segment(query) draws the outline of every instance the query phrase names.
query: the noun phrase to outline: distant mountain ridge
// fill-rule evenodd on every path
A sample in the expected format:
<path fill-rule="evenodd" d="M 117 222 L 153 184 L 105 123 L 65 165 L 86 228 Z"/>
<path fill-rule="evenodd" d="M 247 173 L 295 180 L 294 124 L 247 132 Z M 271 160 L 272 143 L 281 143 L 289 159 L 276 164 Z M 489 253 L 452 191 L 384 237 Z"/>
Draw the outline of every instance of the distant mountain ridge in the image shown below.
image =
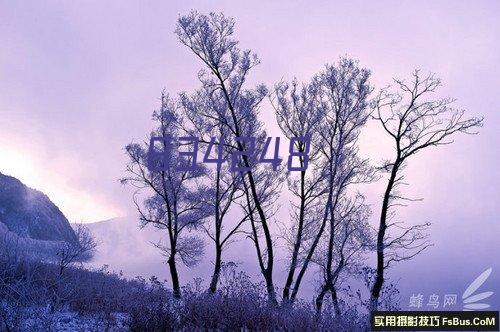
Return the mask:
<path fill-rule="evenodd" d="M 12 232 L 23 238 L 46 241 L 65 241 L 71 243 L 77 243 L 77 238 L 68 220 L 55 204 L 44 194 L 37 190 L 28 187 L 19 180 L 14 177 L 0 173 L 0 223 L 2 223 Z"/>

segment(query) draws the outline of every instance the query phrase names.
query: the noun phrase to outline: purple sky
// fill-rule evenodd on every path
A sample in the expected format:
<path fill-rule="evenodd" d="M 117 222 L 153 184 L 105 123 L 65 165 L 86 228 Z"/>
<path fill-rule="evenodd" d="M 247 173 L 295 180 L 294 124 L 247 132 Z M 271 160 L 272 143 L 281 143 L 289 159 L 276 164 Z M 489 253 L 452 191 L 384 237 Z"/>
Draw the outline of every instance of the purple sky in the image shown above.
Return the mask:
<path fill-rule="evenodd" d="M 198 87 L 196 74 L 201 64 L 178 43 L 173 32 L 178 15 L 196 9 L 202 12 L 221 11 L 237 20 L 236 34 L 243 48 L 252 48 L 263 62 L 254 72 L 252 81 L 271 85 L 282 79 L 306 79 L 343 55 L 355 57 L 373 72 L 372 82 L 379 88 L 389 83 L 392 76 L 407 77 L 414 68 L 435 72 L 444 80 L 441 95 L 458 98 L 457 106 L 467 109 L 470 115 L 485 115 L 485 126 L 477 137 L 458 137 L 455 144 L 418 155 L 406 170 L 410 195 L 426 198 L 400 214 L 413 222 L 431 221 L 434 225 L 432 239 L 437 245 L 432 249 L 441 261 L 434 264 L 457 271 L 462 264 L 469 264 L 472 278 L 491 265 L 500 268 L 496 254 L 500 249 L 499 203 L 500 199 L 499 153 L 500 85 L 500 1 L 436 1 L 419 4 L 415 2 L 391 1 L 338 3 L 319 1 L 313 6 L 308 2 L 273 1 L 247 2 L 222 1 L 209 5 L 204 1 L 152 2 L 102 1 L 0 1 L 0 171 L 17 177 L 29 185 L 47 193 L 71 221 L 95 221 L 133 213 L 130 191 L 120 186 L 116 180 L 123 175 L 125 158 L 121 148 L 133 139 L 141 140 L 151 127 L 150 114 L 157 105 L 160 91 L 165 87 L 171 94 Z M 371 123 L 362 138 L 362 152 L 379 162 L 390 148 L 376 125 Z M 369 188 L 369 198 L 376 216 L 383 182 Z M 270 133 L 277 134 L 270 106 L 265 104 L 261 116 L 271 124 Z M 423 255 L 411 267 L 423 269 L 429 263 Z"/>

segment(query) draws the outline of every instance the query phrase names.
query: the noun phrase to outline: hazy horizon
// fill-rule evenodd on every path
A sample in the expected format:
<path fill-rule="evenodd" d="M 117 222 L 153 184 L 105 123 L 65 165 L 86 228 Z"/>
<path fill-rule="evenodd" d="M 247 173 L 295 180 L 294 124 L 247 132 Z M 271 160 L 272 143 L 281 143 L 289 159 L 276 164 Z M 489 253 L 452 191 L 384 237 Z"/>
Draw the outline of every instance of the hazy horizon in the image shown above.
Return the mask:
<path fill-rule="evenodd" d="M 242 49 L 253 49 L 262 61 L 251 76 L 252 83 L 262 82 L 271 86 L 283 79 L 305 81 L 328 64 L 345 55 L 358 59 L 361 65 L 371 70 L 373 84 L 377 90 L 389 84 L 393 77 L 408 78 L 415 68 L 436 73 L 444 81 L 438 95 L 457 98 L 456 106 L 467 110 L 468 116 L 485 116 L 485 125 L 475 137 L 457 137 L 454 144 L 427 151 L 415 157 L 405 171 L 409 196 L 425 198 L 400 211 L 400 217 L 415 223 L 432 221 L 431 240 L 435 245 L 425 253 L 395 270 L 406 292 L 418 292 L 417 281 L 428 292 L 465 286 L 484 270 L 493 267 L 489 286 L 496 287 L 495 304 L 499 304 L 500 264 L 496 254 L 500 249 L 499 203 L 500 199 L 499 148 L 500 100 L 497 96 L 500 85 L 499 2 L 438 1 L 423 3 L 388 1 L 369 3 L 355 1 L 347 3 L 319 2 L 313 6 L 308 2 L 266 2 L 238 3 L 223 1 L 211 4 L 201 1 L 135 3 L 128 1 L 109 2 L 105 8 L 100 1 L 9 2 L 0 0 L 0 37 L 3 42 L 0 60 L 0 172 L 16 177 L 29 186 L 47 194 L 71 222 L 93 222 L 126 216 L 136 217 L 130 189 L 119 184 L 118 179 L 124 175 L 126 159 L 123 148 L 129 142 L 142 140 L 152 127 L 151 114 L 158 104 L 163 87 L 173 95 L 183 91 L 192 91 L 200 85 L 196 74 L 202 65 L 177 39 L 173 32 L 177 17 L 194 9 L 203 12 L 221 12 L 236 19 L 236 36 Z M 391 142 L 384 137 L 377 123 L 370 122 L 360 139 L 361 153 L 377 164 L 392 150 Z M 385 178 L 364 188 L 373 210 L 372 222 L 376 223 Z M 261 119 L 265 121 L 272 136 L 279 135 L 272 109 L 267 100 L 261 110 Z M 285 198 L 277 218 L 287 218 Z"/>

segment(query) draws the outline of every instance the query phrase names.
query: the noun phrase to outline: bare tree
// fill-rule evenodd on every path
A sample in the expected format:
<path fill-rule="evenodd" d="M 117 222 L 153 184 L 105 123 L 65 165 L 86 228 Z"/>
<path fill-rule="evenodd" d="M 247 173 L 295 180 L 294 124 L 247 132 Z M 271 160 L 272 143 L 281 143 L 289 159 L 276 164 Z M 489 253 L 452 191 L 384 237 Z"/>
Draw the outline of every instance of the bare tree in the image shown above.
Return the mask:
<path fill-rule="evenodd" d="M 387 134 L 394 140 L 395 152 L 392 159 L 384 163 L 382 169 L 390 174 L 383 198 L 377 237 L 377 264 L 375 280 L 371 289 L 371 310 L 377 310 L 378 302 L 384 282 L 384 273 L 392 263 L 410 259 L 427 248 L 430 244 L 426 239 L 425 231 L 429 224 L 406 226 L 401 222 L 391 222 L 395 208 L 413 200 L 400 193 L 399 187 L 404 184 L 404 177 L 401 173 L 409 158 L 429 147 L 444 145 L 452 143 L 452 138 L 456 133 L 475 134 L 478 127 L 482 126 L 483 118 L 464 118 L 465 111 L 453 107 L 454 100 L 449 98 L 437 99 L 432 98 L 433 94 L 441 84 L 441 80 L 430 74 L 423 78 L 417 69 L 413 74 L 412 81 L 408 83 L 403 80 L 394 79 L 395 87 L 394 91 L 389 87 L 382 89 L 374 101 L 374 116 L 380 123 Z M 398 234 L 391 234 L 390 229 L 399 229 Z"/>
<path fill-rule="evenodd" d="M 263 132 L 261 123 L 257 119 L 258 107 L 267 94 L 266 86 L 260 85 L 253 89 L 244 88 L 249 71 L 259 63 L 258 57 L 250 51 L 241 51 L 237 46 L 237 41 L 232 38 L 234 31 L 234 20 L 221 14 L 202 15 L 192 11 L 189 15 L 184 16 L 179 19 L 176 31 L 180 41 L 186 46 L 201 60 L 205 67 L 198 75 L 203 85 L 210 88 L 213 98 L 219 100 L 224 106 L 218 109 L 219 113 L 217 118 L 229 131 L 230 135 L 228 139 L 233 142 L 237 151 L 241 152 L 241 159 L 238 164 L 245 169 L 240 171 L 245 194 L 252 207 L 246 210 L 255 210 L 256 222 L 262 231 L 254 234 L 262 235 L 264 244 L 261 251 L 256 245 L 262 274 L 265 280 L 269 299 L 272 303 L 277 303 L 273 278 L 274 256 L 273 240 L 269 226 L 269 215 L 266 215 L 264 204 L 261 199 L 266 196 L 259 194 L 260 186 L 255 175 L 257 164 L 248 153 L 252 144 L 241 138 L 246 137 L 262 137 Z"/>
<path fill-rule="evenodd" d="M 319 153 L 320 137 L 316 132 L 323 118 L 323 114 L 318 106 L 319 91 L 320 87 L 318 80 L 314 80 L 310 83 L 299 86 L 298 82 L 295 80 L 290 83 L 282 82 L 276 85 L 271 100 L 277 119 L 278 125 L 285 136 L 290 140 L 297 138 L 303 139 L 292 141 L 295 151 L 299 152 L 298 159 L 301 171 L 287 173 L 288 187 L 294 198 L 290 203 L 291 209 L 291 222 L 285 225 L 282 232 L 290 250 L 290 262 L 282 296 L 284 302 L 290 301 L 290 292 L 297 268 L 300 264 L 304 249 L 304 244 L 317 229 L 316 225 L 321 221 L 320 208 L 320 197 L 325 194 L 325 173 L 322 166 L 317 163 Z"/>
<path fill-rule="evenodd" d="M 97 243 L 91 234 L 88 228 L 82 224 L 77 224 L 74 230 L 77 239 L 76 243 L 63 242 L 58 248 L 56 254 L 58 258 L 59 275 L 62 275 L 64 270 L 69 266 L 77 262 L 81 262 L 90 259 L 93 255 L 97 247 Z"/>
<path fill-rule="evenodd" d="M 368 222 L 371 212 L 369 208 L 364 202 L 364 198 L 360 193 L 351 198 L 343 196 L 337 204 L 334 212 L 333 225 L 325 230 L 325 239 L 320 245 L 314 258 L 314 262 L 320 266 L 322 278 L 318 294 L 315 303 L 317 312 L 320 313 L 322 308 L 324 296 L 330 291 L 335 314 L 338 318 L 342 313 L 339 301 L 338 288 L 347 277 L 355 275 L 363 268 L 363 263 L 366 252 L 372 248 L 373 237 L 371 229 Z"/>
<path fill-rule="evenodd" d="M 353 201 L 349 198 L 349 188 L 354 185 L 369 182 L 374 179 L 374 171 L 366 159 L 362 159 L 358 155 L 357 141 L 360 131 L 365 124 L 369 116 L 368 97 L 372 90 L 368 82 L 370 74 L 368 70 L 359 67 L 356 61 L 344 58 L 340 60 L 337 66 L 328 66 L 321 76 L 323 88 L 322 105 L 325 114 L 325 118 L 321 132 L 322 138 L 326 143 L 321 149 L 328 174 L 328 181 L 329 194 L 325 204 L 324 217 L 327 222 L 325 251 L 323 253 L 323 284 L 316 300 L 316 308 L 320 311 L 324 296 L 328 290 L 331 294 L 336 314 L 340 315 L 336 285 L 339 277 L 348 262 L 350 257 L 366 246 L 367 239 L 357 240 L 362 243 L 354 248 L 347 246 L 355 237 L 353 236 L 367 233 L 366 226 L 367 215 L 360 212 L 366 210 L 364 204 L 357 199 Z"/>
<path fill-rule="evenodd" d="M 131 143 L 125 147 L 130 161 L 126 168 L 128 176 L 122 179 L 122 183 L 129 183 L 138 189 L 133 198 L 140 216 L 141 226 L 151 225 L 166 232 L 168 242 L 155 244 L 167 258 L 175 297 L 180 297 L 181 293 L 176 261 L 178 256 L 186 266 L 192 266 L 198 262 L 203 251 L 204 242 L 198 236 L 186 234 L 187 231 L 200 227 L 206 218 L 210 216 L 212 212 L 206 202 L 210 192 L 201 182 L 206 174 L 205 168 L 200 165 L 195 165 L 194 169 L 188 168 L 178 169 L 179 165 L 194 164 L 193 156 L 181 157 L 179 153 L 172 152 L 164 159 L 165 151 L 175 151 L 186 145 L 179 141 L 179 132 L 183 126 L 183 120 L 178 111 L 178 104 L 166 94 L 162 94 L 160 110 L 153 112 L 153 120 L 158 124 L 149 137 L 159 138 L 161 151 L 161 158 L 152 158 L 155 144 L 153 140 L 143 144 Z M 140 204 L 138 200 L 138 194 L 144 190 L 151 195 Z"/>
<path fill-rule="evenodd" d="M 206 157 L 207 161 L 215 164 L 207 173 L 208 180 L 213 186 L 212 192 L 207 203 L 213 210 L 213 222 L 207 222 L 203 224 L 203 228 L 208 237 L 214 242 L 215 255 L 214 268 L 210 282 L 209 291 L 213 293 L 217 289 L 223 261 L 223 252 L 233 240 L 234 236 L 239 233 L 242 225 L 249 218 L 247 213 L 238 221 L 232 222 L 226 217 L 234 203 L 240 199 L 244 193 L 242 186 L 242 178 L 239 173 L 231 172 L 230 167 L 225 161 L 230 159 L 231 152 L 237 149 L 227 140 L 230 135 L 229 128 L 220 121 L 221 108 L 225 107 L 225 103 L 222 103 L 212 95 L 210 86 L 204 85 L 191 96 L 185 93 L 181 94 L 181 101 L 185 115 L 189 122 L 189 127 L 184 129 L 190 136 L 196 136 L 199 140 L 201 153 Z"/>
<path fill-rule="evenodd" d="M 319 121 L 313 120 L 311 131 L 313 147 L 317 151 L 317 155 L 313 151 L 311 176 L 317 183 L 299 180 L 309 188 L 305 192 L 312 195 L 309 199 L 299 192 L 299 200 L 305 200 L 303 205 L 311 204 L 311 211 L 307 213 L 311 226 L 298 233 L 293 247 L 300 241 L 300 267 L 293 283 L 290 299 L 292 303 L 296 298 L 303 278 L 327 227 L 330 226 L 331 242 L 332 246 L 328 253 L 330 256 L 334 254 L 333 248 L 336 220 L 336 207 L 345 195 L 349 185 L 370 181 L 373 175 L 373 170 L 368 166 L 368 161 L 358 158 L 356 145 L 359 132 L 369 116 L 367 98 L 371 90 L 368 83 L 369 73 L 366 69 L 359 68 L 356 61 L 349 59 L 341 59 L 337 65 L 328 65 L 324 71 L 315 77 L 312 84 L 307 90 L 315 93 L 310 100 L 314 100 L 315 114 L 312 118 L 318 117 Z M 292 93 L 288 103 L 293 106 L 290 111 L 296 115 L 288 116 L 288 122 L 295 121 L 294 126 L 301 128 L 300 122 L 309 123 L 300 118 L 304 108 L 298 103 L 300 99 Z M 331 274 L 328 281 L 328 290 L 333 289 Z M 286 103 L 281 101 L 281 108 L 285 110 Z M 326 257 L 324 261 L 333 261 L 332 257 Z M 289 275 L 293 274 L 292 268 Z M 291 265 L 293 269 L 297 266 Z"/>

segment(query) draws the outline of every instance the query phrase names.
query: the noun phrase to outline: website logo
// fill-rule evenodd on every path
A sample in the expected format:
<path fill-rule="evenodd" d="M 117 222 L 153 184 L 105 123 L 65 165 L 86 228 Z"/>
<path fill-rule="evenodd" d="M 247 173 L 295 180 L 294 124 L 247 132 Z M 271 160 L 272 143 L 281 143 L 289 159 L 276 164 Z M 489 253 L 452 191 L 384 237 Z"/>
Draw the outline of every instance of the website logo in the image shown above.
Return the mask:
<path fill-rule="evenodd" d="M 463 304 L 463 310 L 468 311 L 486 309 L 490 307 L 490 305 L 482 301 L 488 298 L 495 293 L 491 291 L 488 291 L 477 293 L 476 292 L 483 284 L 488 278 L 492 272 L 492 268 L 490 267 L 478 276 L 467 288 L 464 292 L 462 296 Z"/>

